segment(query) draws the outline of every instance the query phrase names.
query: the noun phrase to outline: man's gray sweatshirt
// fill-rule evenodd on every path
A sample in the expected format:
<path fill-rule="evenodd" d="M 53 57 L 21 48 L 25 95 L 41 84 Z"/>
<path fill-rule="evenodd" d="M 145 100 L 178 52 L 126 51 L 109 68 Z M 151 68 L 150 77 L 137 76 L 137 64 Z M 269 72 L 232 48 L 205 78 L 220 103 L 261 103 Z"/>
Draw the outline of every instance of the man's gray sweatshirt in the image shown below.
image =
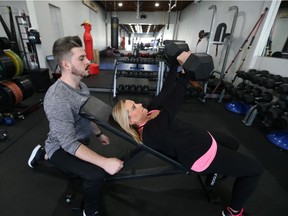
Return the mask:
<path fill-rule="evenodd" d="M 81 106 L 83 105 L 90 95 L 89 90 L 85 84 L 81 82 L 80 84 L 80 88 L 78 89 L 73 88 L 61 80 L 59 78 L 48 90 L 44 98 L 44 108 L 47 118 L 49 122 L 49 130 L 48 137 L 45 143 L 45 149 L 48 156 L 50 159 L 53 154 L 56 151 L 60 148 L 64 149 L 67 152 L 74 155 L 76 151 L 80 145 L 80 140 L 85 140 L 90 138 L 91 130 L 90 121 L 80 116 L 79 113 Z"/>

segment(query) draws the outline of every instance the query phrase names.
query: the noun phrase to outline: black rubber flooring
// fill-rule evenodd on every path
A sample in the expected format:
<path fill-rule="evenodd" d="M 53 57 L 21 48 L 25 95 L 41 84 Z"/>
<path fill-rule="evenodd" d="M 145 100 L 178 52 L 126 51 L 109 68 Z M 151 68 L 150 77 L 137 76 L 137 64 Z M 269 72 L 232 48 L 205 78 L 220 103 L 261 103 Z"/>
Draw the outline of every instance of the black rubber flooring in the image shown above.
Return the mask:
<path fill-rule="evenodd" d="M 13 126 L 0 126 L 8 130 L 8 139 L 0 142 L 0 216 L 60 216 L 81 215 L 77 209 L 80 205 L 81 193 L 78 193 L 71 204 L 64 203 L 68 185 L 68 180 L 62 173 L 48 163 L 41 163 L 37 169 L 28 168 L 27 161 L 30 154 L 35 145 L 44 143 L 48 130 L 48 124 L 42 107 L 29 114 L 24 120 L 17 120 Z M 269 216 L 273 215 L 288 216 L 288 174 L 287 170 L 288 158 L 287 152 L 281 151 L 266 140 L 265 135 L 266 130 L 258 121 L 251 127 L 246 127 L 241 121 L 243 117 L 227 111 L 222 103 L 218 103 L 213 99 L 208 99 L 206 103 L 202 103 L 196 97 L 187 97 L 179 116 L 179 118 L 204 128 L 218 130 L 233 136 L 241 142 L 240 151 L 255 158 L 264 166 L 265 170 L 257 189 L 245 207 L 252 216 Z M 103 216 L 189 216 L 193 215 L 204 216 L 220 216 L 222 207 L 229 201 L 232 179 L 229 178 L 216 186 L 215 191 L 222 201 L 216 205 L 210 205 L 196 175 L 178 175 L 112 182 L 107 183 L 103 191 Z M 98 144 L 96 139 L 92 137 L 92 143 L 91 147 L 103 155 L 120 157 L 133 147 L 118 137 L 104 130 L 110 136 L 111 142 L 110 146 L 102 146 Z M 118 95 L 117 99 L 111 97 L 111 93 L 92 92 L 98 97 L 111 105 L 120 97 L 127 97 L 148 103 L 152 96 L 136 95 Z M 134 167 L 149 167 L 162 166 L 164 162 L 148 154 L 143 160 L 137 163 Z M 43 97 L 43 93 L 37 93 L 26 101 L 27 105 L 33 104 Z"/>

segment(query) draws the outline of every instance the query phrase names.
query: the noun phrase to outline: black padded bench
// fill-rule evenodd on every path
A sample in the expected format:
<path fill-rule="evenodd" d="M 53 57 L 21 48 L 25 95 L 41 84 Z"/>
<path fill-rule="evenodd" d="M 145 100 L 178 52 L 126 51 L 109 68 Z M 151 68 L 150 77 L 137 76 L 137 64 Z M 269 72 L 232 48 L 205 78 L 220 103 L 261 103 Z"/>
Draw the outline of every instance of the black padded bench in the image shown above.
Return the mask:
<path fill-rule="evenodd" d="M 133 170 L 129 171 L 121 171 L 114 175 L 107 178 L 106 181 L 111 181 L 124 180 L 147 177 L 166 176 L 164 175 L 184 174 L 189 175 L 193 173 L 193 170 L 188 170 L 181 164 L 176 160 L 165 155 L 144 144 L 139 144 L 129 135 L 123 130 L 120 127 L 113 119 L 111 114 L 112 112 L 112 107 L 104 102 L 91 95 L 82 107 L 80 111 L 80 115 L 92 121 L 101 127 L 107 130 L 131 144 L 135 146 L 135 148 L 121 159 L 124 160 L 124 167 L 126 168 L 133 164 L 137 161 L 141 159 L 148 153 L 165 162 L 170 166 L 166 167 L 157 167 Z M 219 198 L 215 194 L 213 188 L 217 179 L 217 175 L 216 173 L 212 175 L 207 175 L 206 178 L 198 174 L 197 175 L 204 190 L 211 204 L 219 203 Z"/>

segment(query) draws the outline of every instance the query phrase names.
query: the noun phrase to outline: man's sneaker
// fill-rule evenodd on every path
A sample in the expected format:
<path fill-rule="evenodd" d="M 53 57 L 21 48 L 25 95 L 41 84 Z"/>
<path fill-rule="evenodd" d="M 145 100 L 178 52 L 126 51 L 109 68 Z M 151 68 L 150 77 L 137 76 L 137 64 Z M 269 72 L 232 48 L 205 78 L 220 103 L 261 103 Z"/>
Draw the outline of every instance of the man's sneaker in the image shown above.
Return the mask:
<path fill-rule="evenodd" d="M 45 150 L 39 145 L 37 145 L 33 150 L 28 160 L 28 163 L 29 167 L 33 168 L 38 165 L 38 161 L 43 160 L 44 160 L 45 154 Z"/>
<path fill-rule="evenodd" d="M 239 211 L 241 212 L 235 213 L 234 213 L 230 207 L 228 207 L 223 211 L 222 212 L 222 216 L 244 216 L 244 215 L 243 212 L 244 214 L 244 209 L 243 208 Z"/>

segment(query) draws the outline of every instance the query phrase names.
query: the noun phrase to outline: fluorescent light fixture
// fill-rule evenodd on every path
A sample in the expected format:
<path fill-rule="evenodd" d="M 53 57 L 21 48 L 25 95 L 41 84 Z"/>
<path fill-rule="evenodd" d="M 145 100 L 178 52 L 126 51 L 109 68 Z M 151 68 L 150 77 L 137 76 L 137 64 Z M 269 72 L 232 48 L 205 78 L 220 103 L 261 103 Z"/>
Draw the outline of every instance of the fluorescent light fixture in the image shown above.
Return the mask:
<path fill-rule="evenodd" d="M 151 26 L 151 25 L 150 23 L 147 29 L 147 32 L 146 33 L 148 34 L 150 30 Z"/>
<path fill-rule="evenodd" d="M 134 34 L 135 32 L 133 26 L 130 24 L 129 23 L 130 29 L 131 29 Z"/>

